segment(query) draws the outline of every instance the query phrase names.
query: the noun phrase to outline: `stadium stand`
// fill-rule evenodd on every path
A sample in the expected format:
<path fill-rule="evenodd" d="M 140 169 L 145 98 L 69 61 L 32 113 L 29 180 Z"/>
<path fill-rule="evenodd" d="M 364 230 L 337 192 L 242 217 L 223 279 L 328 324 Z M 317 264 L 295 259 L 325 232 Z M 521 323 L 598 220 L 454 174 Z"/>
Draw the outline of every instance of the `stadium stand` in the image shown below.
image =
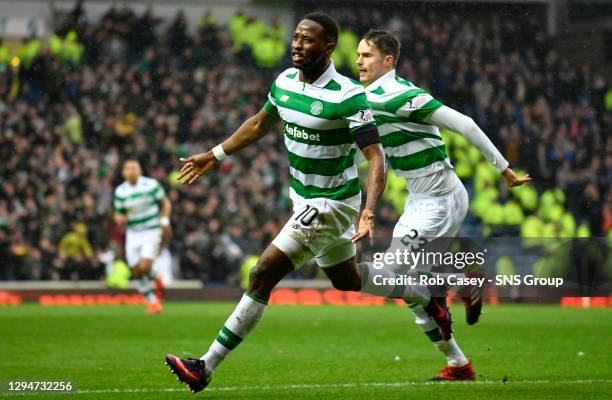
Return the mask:
<path fill-rule="evenodd" d="M 177 185 L 178 157 L 210 148 L 261 107 L 273 76 L 288 65 L 286 49 L 288 27 L 238 14 L 221 26 L 211 14 L 204 15 L 195 35 L 189 33 L 184 16 L 179 13 L 166 30 L 150 12 L 139 15 L 125 8 L 109 10 L 101 20 L 92 24 L 78 9 L 62 20 L 48 43 L 24 42 L 15 57 L 0 43 L 0 260 L 0 280 L 100 279 L 104 270 L 99 256 L 112 249 L 119 255 L 123 248 L 121 234 L 112 224 L 112 190 L 119 181 L 120 162 L 126 155 L 137 155 L 147 174 L 164 183 L 174 206 L 172 221 L 174 235 L 168 246 L 178 259 L 182 277 L 217 282 L 239 281 L 234 276 L 248 256 L 259 253 L 282 226 L 289 213 L 287 167 L 281 140 L 272 134 L 260 144 L 226 160 L 218 170 L 191 188 Z M 605 133 L 612 131 L 612 87 L 586 64 L 574 65 L 562 58 L 536 19 L 481 14 L 468 19 L 458 11 L 445 15 L 424 9 L 388 14 L 348 8 L 332 11 L 343 27 L 336 62 L 348 74 L 356 39 L 372 26 L 399 31 L 403 48 L 398 74 L 429 90 L 443 102 L 473 117 L 513 165 L 531 173 L 535 182 L 532 188 L 508 191 L 461 136 L 445 133 L 458 174 L 470 189 L 472 211 L 463 228 L 467 235 L 521 234 L 525 236 L 605 236 L 612 229 L 612 138 Z M 405 195 L 401 183 L 392 178 L 377 221 L 383 231 L 392 226 Z"/>

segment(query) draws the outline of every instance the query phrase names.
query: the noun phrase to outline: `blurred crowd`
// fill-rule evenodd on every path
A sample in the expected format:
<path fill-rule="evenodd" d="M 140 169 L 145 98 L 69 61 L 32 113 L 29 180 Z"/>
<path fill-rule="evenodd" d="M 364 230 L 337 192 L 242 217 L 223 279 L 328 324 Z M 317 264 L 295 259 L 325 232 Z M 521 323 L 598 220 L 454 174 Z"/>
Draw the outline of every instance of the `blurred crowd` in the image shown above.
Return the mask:
<path fill-rule="evenodd" d="M 112 192 L 121 181 L 120 165 L 127 156 L 137 156 L 147 174 L 163 183 L 173 204 L 172 222 L 173 236 L 167 246 L 178 259 L 182 278 L 221 282 L 229 280 L 248 254 L 258 254 L 279 230 L 290 213 L 287 163 L 280 135 L 271 134 L 258 144 L 223 162 L 218 171 L 202 178 L 200 183 L 188 187 L 176 184 L 179 157 L 211 148 L 263 105 L 272 78 L 289 64 L 285 53 L 279 52 L 277 44 L 286 29 L 273 22 L 276 44 L 268 47 L 276 59 L 267 59 L 263 69 L 253 43 L 240 43 L 236 36 L 237 17 L 245 24 L 255 22 L 237 13 L 226 26 L 218 23 L 212 14 L 205 14 L 194 33 L 188 29 L 185 16 L 180 12 L 169 24 L 156 18 L 150 10 L 138 16 L 128 8 L 110 9 L 98 23 L 91 23 L 79 8 L 61 18 L 56 30 L 60 38 L 74 31 L 82 48 L 77 59 L 64 60 L 50 49 L 42 49 L 27 68 L 6 68 L 0 75 L 0 279 L 99 279 L 104 273 L 102 254 L 114 253 L 120 256 L 123 248 L 122 232 L 112 224 Z M 331 10 L 346 31 L 358 36 L 374 26 L 399 32 L 403 47 L 397 73 L 432 92 L 439 100 L 473 117 L 513 165 L 530 172 L 538 192 L 559 188 L 564 194 L 561 207 L 575 219 L 575 225 L 587 224 L 590 236 L 607 235 L 612 225 L 612 197 L 610 186 L 612 167 L 612 139 L 604 134 L 612 128 L 612 104 L 603 104 L 608 88 L 602 78 L 594 75 L 587 64 L 575 66 L 560 57 L 535 19 L 486 15 L 467 19 L 458 14 L 442 15 L 424 9 L 417 13 L 396 9 L 393 14 L 348 8 Z M 390 200 L 381 205 L 379 225 L 389 228 L 398 217 L 398 210 Z M 482 234 L 488 222 L 468 217 L 470 232 Z M 500 204 L 510 200 L 507 191 L 495 198 Z"/>

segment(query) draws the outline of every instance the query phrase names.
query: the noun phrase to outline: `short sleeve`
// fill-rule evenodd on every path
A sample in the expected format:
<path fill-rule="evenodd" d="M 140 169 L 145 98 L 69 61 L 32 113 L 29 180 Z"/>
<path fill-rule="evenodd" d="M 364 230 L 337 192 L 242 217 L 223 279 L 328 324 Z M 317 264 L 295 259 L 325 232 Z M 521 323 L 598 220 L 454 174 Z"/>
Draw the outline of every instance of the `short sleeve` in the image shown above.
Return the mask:
<path fill-rule="evenodd" d="M 425 91 L 419 89 L 411 92 L 407 92 L 405 96 L 402 96 L 403 104 L 396 110 L 396 114 L 401 117 L 407 118 L 409 122 L 420 123 L 425 123 L 425 120 L 436 110 L 443 106 L 443 104 Z"/>
<path fill-rule="evenodd" d="M 121 197 L 117 195 L 117 191 L 115 191 L 114 196 L 114 208 L 115 212 L 120 213 L 126 213 L 125 201 L 126 200 Z"/>
<path fill-rule="evenodd" d="M 263 108 L 268 114 L 277 115 L 278 115 L 278 112 L 276 100 L 274 97 L 275 87 L 276 87 L 275 82 L 273 82 L 270 88 L 270 90 L 267 97 L 267 101 L 265 103 Z"/>
<path fill-rule="evenodd" d="M 157 188 L 154 193 L 154 195 L 155 199 L 159 201 L 163 200 L 166 197 L 166 193 L 164 189 L 161 184 L 157 183 Z"/>
<path fill-rule="evenodd" d="M 369 104 L 365 92 L 363 89 L 342 101 L 339 108 L 339 112 L 340 116 L 348 121 L 350 130 L 352 132 L 361 127 L 369 125 L 374 125 L 374 118 L 373 113 Z"/>

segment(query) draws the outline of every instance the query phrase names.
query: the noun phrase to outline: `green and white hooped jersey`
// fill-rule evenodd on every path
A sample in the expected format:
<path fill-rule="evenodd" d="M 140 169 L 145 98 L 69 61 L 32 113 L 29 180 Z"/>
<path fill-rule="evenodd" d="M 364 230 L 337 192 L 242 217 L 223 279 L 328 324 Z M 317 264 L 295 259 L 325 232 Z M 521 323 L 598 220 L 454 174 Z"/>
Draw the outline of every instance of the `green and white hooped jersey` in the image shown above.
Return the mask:
<path fill-rule="evenodd" d="M 443 169 L 453 169 L 446 152 L 446 148 L 439 131 L 438 127 L 425 122 L 428 116 L 443 105 L 429 94 L 408 81 L 396 76 L 394 69 L 381 77 L 366 88 L 367 98 L 373 110 L 381 141 L 387 159 L 397 175 L 409 178 L 415 178 L 429 175 Z"/>
<path fill-rule="evenodd" d="M 284 142 L 287 149 L 290 168 L 290 198 L 295 202 L 305 199 L 324 198 L 336 200 L 356 209 L 360 208 L 361 197 L 358 173 L 354 158 L 357 148 L 354 136 L 356 129 L 375 123 L 364 89 L 358 83 L 336 72 L 332 62 L 327 70 L 312 84 L 300 82 L 298 69 L 290 68 L 279 75 L 272 85 L 264 108 L 266 112 L 279 115 L 283 123 Z"/>
<path fill-rule="evenodd" d="M 167 196 L 162 186 L 154 179 L 141 176 L 135 185 L 131 185 L 129 182 L 125 181 L 115 189 L 114 198 L 114 207 L 116 212 L 123 213 L 127 215 L 127 227 L 128 231 L 142 231 L 152 229 L 156 229 L 160 227 L 160 211 L 159 202 Z"/>

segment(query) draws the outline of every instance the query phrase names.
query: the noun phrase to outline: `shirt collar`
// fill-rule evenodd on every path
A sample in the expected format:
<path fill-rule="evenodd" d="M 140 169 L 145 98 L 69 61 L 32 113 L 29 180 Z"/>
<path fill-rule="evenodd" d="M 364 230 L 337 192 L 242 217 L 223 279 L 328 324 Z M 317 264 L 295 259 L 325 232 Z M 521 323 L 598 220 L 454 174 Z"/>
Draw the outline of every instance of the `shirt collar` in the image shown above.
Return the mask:
<path fill-rule="evenodd" d="M 332 79 L 336 73 L 336 70 L 334 65 L 333 60 L 330 59 L 330 64 L 320 77 L 314 82 L 310 85 L 320 88 L 324 88 Z M 296 78 L 299 82 L 299 71 L 297 75 L 296 73 Z"/>
<path fill-rule="evenodd" d="M 368 86 L 367 85 L 366 91 L 371 92 L 377 89 L 388 82 L 396 77 L 396 73 L 395 69 L 392 69 L 392 70 L 386 73 L 380 77 L 375 81 Z"/>

